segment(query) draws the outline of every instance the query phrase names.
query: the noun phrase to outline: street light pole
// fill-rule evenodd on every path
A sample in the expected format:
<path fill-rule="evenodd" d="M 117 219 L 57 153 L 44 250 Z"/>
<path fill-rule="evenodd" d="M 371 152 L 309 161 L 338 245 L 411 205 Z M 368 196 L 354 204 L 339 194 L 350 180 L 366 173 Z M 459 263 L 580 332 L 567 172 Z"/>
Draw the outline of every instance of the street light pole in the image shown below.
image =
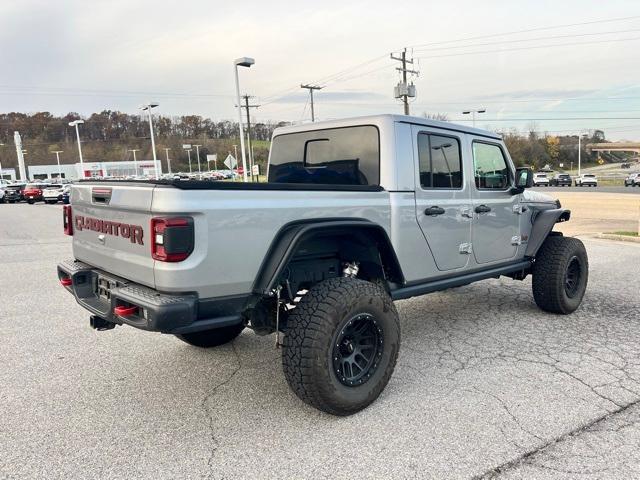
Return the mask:
<path fill-rule="evenodd" d="M 78 148 L 80 164 L 82 173 L 82 177 L 84 177 L 83 157 L 82 155 L 81 142 L 79 133 L 79 129 L 78 125 L 84 123 L 84 121 L 80 119 L 69 122 L 69 126 L 74 126 L 76 131 L 77 137 Z"/>
<path fill-rule="evenodd" d="M 136 153 L 138 151 L 140 151 L 140 149 L 131 149 L 127 151 L 129 151 L 133 153 L 134 163 L 135 176 L 138 176 L 138 171 Z"/>
<path fill-rule="evenodd" d="M 243 169 L 243 181 L 248 182 L 247 173 L 246 156 L 244 138 L 244 134 L 242 122 L 242 110 L 240 94 L 238 66 L 241 66 L 249 68 L 256 62 L 253 58 L 245 57 L 234 60 L 235 83 L 237 107 L 238 111 L 239 131 Z"/>
<path fill-rule="evenodd" d="M 579 131 L 578 136 L 578 176 L 580 176 L 581 172 L 581 137 L 583 134 L 587 134 L 590 132 L 586 131 Z"/>
<path fill-rule="evenodd" d="M 462 114 L 466 115 L 471 114 L 472 116 L 472 124 L 475 129 L 476 123 L 476 113 L 480 114 L 481 113 L 485 113 L 486 111 L 486 109 L 482 109 L 480 110 L 471 110 L 463 111 Z"/>
<path fill-rule="evenodd" d="M 188 156 L 189 168 L 189 173 L 191 174 L 192 172 L 191 159 L 190 155 L 191 149 L 187 149 Z"/>
<path fill-rule="evenodd" d="M 578 136 L 578 176 L 580 176 L 581 170 L 581 133 L 579 133 Z"/>
<path fill-rule="evenodd" d="M 198 165 L 198 173 L 201 173 L 200 159 L 199 154 L 199 147 L 203 145 L 194 145 L 192 146 L 196 148 L 197 163 Z"/>
<path fill-rule="evenodd" d="M 60 159 L 59 154 L 64 152 L 62 151 L 55 151 L 51 153 L 55 153 L 57 158 L 58 174 L 58 179 L 61 180 L 62 178 L 61 168 L 60 163 Z"/>
<path fill-rule="evenodd" d="M 4 180 L 2 165 L 1 160 L 0 158 L 0 181 L 3 180 Z M 6 144 L 0 143 L 0 147 L 4 146 Z M 1 185 L 1 181 L 0 183 Z"/>
<path fill-rule="evenodd" d="M 166 157 L 168 172 L 170 174 L 172 173 L 170 161 L 169 155 L 168 151 L 169 153 L 170 148 L 164 148 L 166 153 Z"/>
<path fill-rule="evenodd" d="M 158 103 L 150 102 L 140 107 L 143 111 L 147 110 L 148 114 L 148 118 L 149 122 L 150 132 L 152 147 L 152 151 L 154 163 L 154 167 L 156 174 L 156 179 L 160 178 L 159 177 L 159 171 L 155 143 L 151 110 L 159 105 Z"/>

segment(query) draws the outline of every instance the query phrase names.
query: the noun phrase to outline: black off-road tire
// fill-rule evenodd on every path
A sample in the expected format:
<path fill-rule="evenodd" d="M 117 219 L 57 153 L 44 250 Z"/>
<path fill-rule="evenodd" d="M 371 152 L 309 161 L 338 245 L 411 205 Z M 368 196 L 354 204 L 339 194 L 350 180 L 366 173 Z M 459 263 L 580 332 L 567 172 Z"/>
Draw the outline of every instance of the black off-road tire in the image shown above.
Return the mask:
<path fill-rule="evenodd" d="M 244 324 L 235 325 L 209 330 L 183 334 L 176 334 L 175 336 L 181 340 L 193 346 L 204 348 L 209 348 L 223 345 L 233 340 L 244 330 L 245 326 Z"/>
<path fill-rule="evenodd" d="M 575 238 L 559 236 L 549 236 L 544 242 L 536 256 L 533 268 L 532 283 L 534 300 L 541 309 L 552 313 L 567 314 L 571 313 L 579 307 L 585 292 L 588 280 L 588 259 L 585 247 L 581 241 Z"/>
<path fill-rule="evenodd" d="M 284 374 L 291 388 L 300 399 L 312 406 L 330 414 L 344 416 L 356 413 L 375 401 L 386 386 L 394 370 L 400 346 L 400 328 L 397 311 L 390 297 L 383 287 L 363 280 L 348 278 L 332 278 L 319 283 L 310 289 L 288 318 L 282 358 Z M 354 345 L 364 345 L 363 355 L 359 357 L 360 363 L 365 363 L 365 367 L 344 367 L 348 353 L 343 352 L 344 342 Z M 354 336 L 363 324 L 366 328 L 365 335 L 355 340 L 348 338 L 349 332 L 354 331 Z M 362 362 L 366 355 L 368 362 Z M 344 372 L 352 372 L 351 376 Z"/>

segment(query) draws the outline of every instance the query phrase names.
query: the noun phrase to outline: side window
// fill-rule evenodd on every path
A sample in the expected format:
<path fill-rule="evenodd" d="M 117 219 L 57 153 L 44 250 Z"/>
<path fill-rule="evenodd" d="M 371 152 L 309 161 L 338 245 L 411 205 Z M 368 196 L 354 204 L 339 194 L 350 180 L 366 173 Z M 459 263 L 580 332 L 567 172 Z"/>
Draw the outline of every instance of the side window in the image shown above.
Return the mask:
<path fill-rule="evenodd" d="M 506 159 L 501 148 L 497 145 L 490 144 L 479 142 L 473 142 L 473 152 L 475 179 L 475 184 L 478 189 L 498 189 L 502 190 L 506 189 L 509 184 L 510 174 Z"/>
<path fill-rule="evenodd" d="M 435 188 L 457 189 L 462 188 L 462 170 L 460 148 L 460 143 L 457 138 L 431 134 L 419 133 L 418 138 L 419 172 L 421 187 L 426 189 Z"/>

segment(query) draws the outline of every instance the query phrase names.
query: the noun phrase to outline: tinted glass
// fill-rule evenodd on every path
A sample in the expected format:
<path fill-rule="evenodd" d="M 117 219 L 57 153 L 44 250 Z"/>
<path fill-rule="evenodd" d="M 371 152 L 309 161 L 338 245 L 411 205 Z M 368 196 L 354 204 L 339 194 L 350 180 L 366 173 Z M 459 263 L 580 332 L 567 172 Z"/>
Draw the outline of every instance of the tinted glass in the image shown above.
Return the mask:
<path fill-rule="evenodd" d="M 271 151 L 269 174 L 269 183 L 301 183 L 347 185 L 379 185 L 379 137 L 378 128 L 371 126 L 357 126 L 353 127 L 321 130 L 281 135 L 274 138 Z"/>
<path fill-rule="evenodd" d="M 496 145 L 486 144 L 487 143 L 473 142 L 473 149 L 475 180 L 476 187 L 480 189 L 506 189 L 509 184 L 509 171 L 506 160 L 500 147 Z"/>
<path fill-rule="evenodd" d="M 419 161 L 420 183 L 423 188 L 462 188 L 462 174 L 460 148 L 460 143 L 457 138 L 422 133 L 418 135 L 418 147 Z"/>

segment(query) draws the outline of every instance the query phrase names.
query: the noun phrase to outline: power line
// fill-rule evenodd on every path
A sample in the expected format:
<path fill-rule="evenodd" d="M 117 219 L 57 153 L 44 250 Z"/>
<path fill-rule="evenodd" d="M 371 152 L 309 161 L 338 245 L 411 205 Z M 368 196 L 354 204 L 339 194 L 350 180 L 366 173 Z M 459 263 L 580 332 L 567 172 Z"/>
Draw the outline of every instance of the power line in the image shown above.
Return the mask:
<path fill-rule="evenodd" d="M 421 44 L 411 45 L 410 48 L 417 48 L 421 47 L 474 40 L 493 38 L 501 36 L 515 35 L 524 33 L 528 33 L 538 31 L 542 31 L 579 26 L 617 22 L 636 19 L 640 18 L 640 15 L 634 15 L 636 16 L 620 17 L 610 19 L 598 20 L 583 22 L 543 27 L 538 27 L 513 31 L 500 33 L 455 39 Z"/>
<path fill-rule="evenodd" d="M 429 48 L 423 49 L 418 49 L 414 50 L 414 53 L 440 50 L 447 50 L 494 45 L 509 43 L 518 43 L 566 38 L 571 38 L 595 36 L 614 34 L 639 32 L 640 29 L 629 29 L 625 30 L 620 30 L 604 32 L 598 32 L 577 34 L 561 35 L 539 37 L 524 39 L 510 39 L 476 44 Z"/>
<path fill-rule="evenodd" d="M 510 48 L 493 50 L 487 50 L 470 52 L 466 52 L 447 54 L 423 56 L 415 57 L 421 59 L 426 59 L 450 57 L 464 56 L 471 55 L 493 53 L 500 53 L 512 51 L 517 51 L 559 47 L 572 46 L 588 45 L 626 41 L 633 41 L 640 40 L 640 37 L 634 37 L 632 38 L 628 38 L 604 40 L 585 42 L 578 42 L 558 44 L 531 46 Z"/>

